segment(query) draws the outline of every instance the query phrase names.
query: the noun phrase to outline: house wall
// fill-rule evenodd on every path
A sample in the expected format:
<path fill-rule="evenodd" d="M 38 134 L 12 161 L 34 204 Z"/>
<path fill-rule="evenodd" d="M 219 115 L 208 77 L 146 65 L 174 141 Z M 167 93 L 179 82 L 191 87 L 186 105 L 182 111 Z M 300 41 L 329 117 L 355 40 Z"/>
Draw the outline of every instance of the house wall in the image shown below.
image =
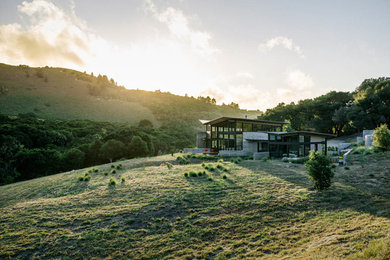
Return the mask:
<path fill-rule="evenodd" d="M 265 132 L 243 132 L 243 151 L 247 152 L 252 154 L 258 152 L 258 145 L 256 141 L 252 141 L 255 140 L 263 140 L 268 141 L 268 134 Z"/>
<path fill-rule="evenodd" d="M 205 139 L 207 135 L 207 133 L 205 132 L 198 132 L 197 135 L 196 143 L 196 147 L 201 148 L 206 148 L 206 143 Z"/>

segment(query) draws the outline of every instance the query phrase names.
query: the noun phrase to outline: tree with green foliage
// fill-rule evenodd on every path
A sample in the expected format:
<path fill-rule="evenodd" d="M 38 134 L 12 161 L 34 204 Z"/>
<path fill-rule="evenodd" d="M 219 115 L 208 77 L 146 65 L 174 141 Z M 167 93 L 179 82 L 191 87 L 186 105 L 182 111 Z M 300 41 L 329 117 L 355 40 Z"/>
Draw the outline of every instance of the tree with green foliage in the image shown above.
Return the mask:
<path fill-rule="evenodd" d="M 62 164 L 64 168 L 64 170 L 67 170 L 78 169 L 82 167 L 84 162 L 85 157 L 85 153 L 76 148 L 72 148 L 70 149 L 65 151 L 62 157 Z"/>
<path fill-rule="evenodd" d="M 382 124 L 382 125 L 378 127 L 374 130 L 373 137 L 373 145 L 378 148 L 379 148 L 383 151 L 385 151 L 390 150 L 390 132 L 388 128 L 387 124 Z"/>
<path fill-rule="evenodd" d="M 153 126 L 152 122 L 146 119 L 142 119 L 144 120 L 140 120 L 139 125 L 139 127 L 144 128 L 153 128 Z"/>
<path fill-rule="evenodd" d="M 308 174 L 310 178 L 314 183 L 314 188 L 318 190 L 323 190 L 329 188 L 331 184 L 331 180 L 334 176 L 334 172 L 332 170 L 331 166 L 331 162 L 327 156 L 322 153 L 314 151 L 311 151 L 309 155 L 309 160 L 305 164 Z"/>
<path fill-rule="evenodd" d="M 149 153 L 147 144 L 141 137 L 137 136 L 133 136 L 129 145 L 129 152 L 132 157 L 140 157 L 145 156 Z"/>
<path fill-rule="evenodd" d="M 57 173 L 61 166 L 60 163 L 61 156 L 59 152 L 55 150 L 51 149 L 45 149 L 35 148 L 30 150 L 26 149 L 21 150 L 16 154 L 14 158 L 15 164 L 17 170 L 21 175 L 20 179 L 25 180 L 47 175 Z"/>
<path fill-rule="evenodd" d="M 110 139 L 103 144 L 100 149 L 100 153 L 101 157 L 105 160 L 109 160 L 111 162 L 116 159 L 118 159 L 122 157 L 124 153 L 125 147 L 125 145 L 120 141 L 114 139 Z"/>

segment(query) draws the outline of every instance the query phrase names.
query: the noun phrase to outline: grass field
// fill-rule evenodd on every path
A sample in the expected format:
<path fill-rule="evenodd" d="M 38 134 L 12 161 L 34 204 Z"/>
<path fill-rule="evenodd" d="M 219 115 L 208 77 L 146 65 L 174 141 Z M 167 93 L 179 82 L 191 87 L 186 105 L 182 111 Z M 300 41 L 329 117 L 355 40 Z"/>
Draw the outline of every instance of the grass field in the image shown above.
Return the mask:
<path fill-rule="evenodd" d="M 314 191 L 302 165 L 281 162 L 276 160 L 262 161 L 243 161 L 238 164 L 230 162 L 211 162 L 214 170 L 205 170 L 197 159 L 186 165 L 177 165 L 174 157 L 170 155 L 119 162 L 124 166 L 115 173 L 106 173 L 112 171 L 111 164 L 95 167 L 98 172 L 90 172 L 90 181 L 78 181 L 79 176 L 85 176 L 87 169 L 64 173 L 0 187 L 0 258 L 14 257 L 23 258 L 59 258 L 68 259 L 97 257 L 143 259 L 173 258 L 182 259 L 191 258 L 207 259 L 250 258 L 279 259 L 287 258 L 304 259 L 390 259 L 390 153 L 351 157 L 349 169 L 337 167 L 333 186 L 329 190 L 321 192 Z M 206 174 L 198 177 L 185 177 L 184 172 L 204 170 Z M 115 180 L 116 185 L 109 185 L 110 177 Z M 172 168 L 166 167 L 165 162 L 174 164 Z"/>

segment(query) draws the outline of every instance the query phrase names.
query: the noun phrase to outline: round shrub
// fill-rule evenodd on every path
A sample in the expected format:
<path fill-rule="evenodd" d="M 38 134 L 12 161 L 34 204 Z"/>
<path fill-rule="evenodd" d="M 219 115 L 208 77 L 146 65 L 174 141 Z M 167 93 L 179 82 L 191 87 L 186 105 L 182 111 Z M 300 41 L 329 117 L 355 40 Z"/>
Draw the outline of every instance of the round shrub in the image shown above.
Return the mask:
<path fill-rule="evenodd" d="M 222 177 L 223 179 L 227 179 L 227 176 L 224 174 Z"/>
<path fill-rule="evenodd" d="M 186 177 L 190 176 L 188 174 L 188 172 L 184 172 L 184 176 Z"/>
<path fill-rule="evenodd" d="M 114 178 L 110 178 L 109 182 L 109 186 L 115 186 L 116 184 L 116 182 Z"/>
<path fill-rule="evenodd" d="M 323 154 L 318 152 L 312 151 L 311 150 L 309 157 L 309 159 L 305 164 L 308 174 L 310 178 L 314 183 L 314 188 L 318 190 L 321 190 L 329 188 L 331 184 L 331 179 L 333 178 L 334 174 L 331 167 L 331 161 Z"/>

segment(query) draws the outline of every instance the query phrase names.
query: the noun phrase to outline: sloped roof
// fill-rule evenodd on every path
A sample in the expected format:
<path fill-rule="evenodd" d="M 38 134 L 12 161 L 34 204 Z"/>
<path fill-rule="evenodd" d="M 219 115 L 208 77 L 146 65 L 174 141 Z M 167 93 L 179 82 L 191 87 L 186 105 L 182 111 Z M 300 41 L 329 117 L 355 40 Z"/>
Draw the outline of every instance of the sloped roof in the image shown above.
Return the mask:
<path fill-rule="evenodd" d="M 245 118 L 227 117 L 221 117 L 216 119 L 210 120 L 200 120 L 201 123 L 205 125 L 208 124 L 215 124 L 230 120 L 234 120 L 242 122 L 257 123 L 261 123 L 265 124 L 274 125 L 289 124 L 285 122 L 275 121 L 266 120 L 250 119 Z"/>

